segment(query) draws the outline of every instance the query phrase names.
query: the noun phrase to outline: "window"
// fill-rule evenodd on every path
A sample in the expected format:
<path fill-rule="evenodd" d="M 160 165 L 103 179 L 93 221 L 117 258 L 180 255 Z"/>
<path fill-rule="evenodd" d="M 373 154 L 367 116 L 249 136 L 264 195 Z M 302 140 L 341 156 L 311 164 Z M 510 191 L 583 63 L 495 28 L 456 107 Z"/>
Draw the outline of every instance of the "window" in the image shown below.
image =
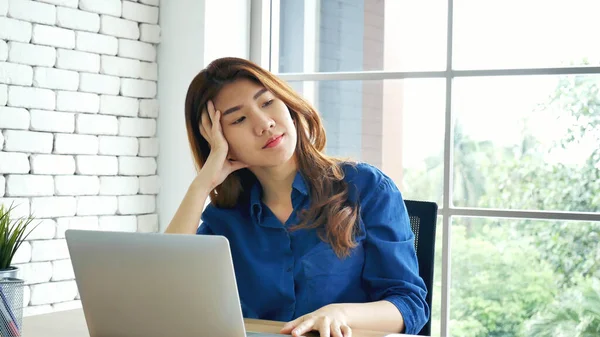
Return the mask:
<path fill-rule="evenodd" d="M 576 327 L 591 334 L 599 329 L 600 315 L 594 303 L 600 301 L 600 108 L 600 44 L 594 43 L 600 24 L 595 18 L 600 9 L 600 2 L 592 0 L 545 1 L 408 0 L 274 0 L 261 2 L 262 10 L 253 10 L 252 24 L 263 22 L 262 34 L 254 33 L 250 44 L 255 59 L 288 82 L 314 104 L 323 117 L 328 138 L 326 153 L 375 164 L 396 181 L 406 199 L 436 201 L 440 207 L 437 237 L 432 332 L 434 336 L 547 336 L 571 333 Z"/>

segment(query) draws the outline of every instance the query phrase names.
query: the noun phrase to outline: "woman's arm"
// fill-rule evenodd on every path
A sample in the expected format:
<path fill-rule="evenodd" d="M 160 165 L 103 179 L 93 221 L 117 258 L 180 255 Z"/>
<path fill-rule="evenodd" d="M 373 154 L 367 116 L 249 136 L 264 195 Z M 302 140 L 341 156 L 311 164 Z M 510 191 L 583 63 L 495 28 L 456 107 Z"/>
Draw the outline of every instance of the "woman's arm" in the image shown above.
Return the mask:
<path fill-rule="evenodd" d="M 402 316 L 394 304 L 388 301 L 383 300 L 374 302 L 363 303 L 336 304 L 332 306 L 339 306 L 339 308 L 346 317 L 349 326 L 355 329 L 360 329 L 395 332 L 401 332 L 405 330 L 404 321 Z"/>
<path fill-rule="evenodd" d="M 306 315 L 300 317 L 290 322 L 286 323 L 280 332 L 297 336 L 301 336 L 307 332 L 313 330 L 319 331 L 321 337 L 345 337 L 351 335 L 351 329 L 358 329 L 383 331 L 395 333 L 401 332 L 405 329 L 403 318 L 397 308 L 391 303 L 387 301 L 379 301 L 367 303 L 355 303 L 331 304 L 323 307 L 318 310 Z"/>
<path fill-rule="evenodd" d="M 362 277 L 366 290 L 372 302 L 386 301 L 396 308 L 402 318 L 398 323 L 402 326 L 400 331 L 409 334 L 417 334 L 427 321 L 430 314 L 430 309 L 426 301 L 427 290 L 424 282 L 419 273 L 419 268 L 414 245 L 414 234 L 410 226 L 410 220 L 400 191 L 390 178 L 382 174 L 380 180 L 372 186 L 378 186 L 370 190 L 363 203 L 362 214 L 366 235 L 364 242 L 365 260 Z"/>
<path fill-rule="evenodd" d="M 209 187 L 206 186 L 205 179 L 203 179 L 199 176 L 197 176 L 189 187 L 187 192 L 179 207 L 169 225 L 164 233 L 194 234 L 197 232 L 204 206 L 209 194 Z"/>

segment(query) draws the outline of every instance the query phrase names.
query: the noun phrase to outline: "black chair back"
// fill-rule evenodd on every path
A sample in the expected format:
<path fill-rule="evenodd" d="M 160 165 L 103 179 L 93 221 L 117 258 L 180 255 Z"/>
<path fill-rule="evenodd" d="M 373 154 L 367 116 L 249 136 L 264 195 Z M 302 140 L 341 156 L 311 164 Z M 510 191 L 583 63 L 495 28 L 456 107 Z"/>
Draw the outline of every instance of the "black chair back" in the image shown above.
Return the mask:
<path fill-rule="evenodd" d="M 415 246 L 419 267 L 419 274 L 423 279 L 427 289 L 426 301 L 430 309 L 430 314 L 432 311 L 432 297 L 435 253 L 435 243 L 437 215 L 438 207 L 436 203 L 423 201 L 405 200 L 405 203 L 410 220 L 410 224 L 415 236 Z M 425 336 L 431 336 L 431 314 L 428 321 L 418 335 Z"/>

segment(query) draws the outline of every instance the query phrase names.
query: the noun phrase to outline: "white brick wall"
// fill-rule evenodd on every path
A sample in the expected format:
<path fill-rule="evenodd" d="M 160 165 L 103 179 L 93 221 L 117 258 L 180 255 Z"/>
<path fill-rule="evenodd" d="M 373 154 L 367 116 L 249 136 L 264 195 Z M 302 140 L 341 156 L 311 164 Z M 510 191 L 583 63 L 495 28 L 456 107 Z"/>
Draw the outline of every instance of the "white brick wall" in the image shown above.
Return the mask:
<path fill-rule="evenodd" d="M 76 121 L 76 129 L 77 133 L 85 134 L 110 135 L 116 135 L 118 132 L 118 119 L 114 116 L 91 115 L 85 114 L 78 114 Z"/>
<path fill-rule="evenodd" d="M 118 56 L 123 57 L 137 59 L 150 62 L 154 62 L 156 58 L 156 49 L 154 45 L 148 43 L 130 40 L 128 39 L 119 39 L 119 50 L 117 54 Z"/>
<path fill-rule="evenodd" d="M 154 118 L 158 117 L 159 109 L 159 105 L 157 100 L 155 99 L 143 99 L 140 101 L 139 112 L 139 116 L 142 117 L 149 117 Z"/>
<path fill-rule="evenodd" d="M 16 86 L 9 86 L 8 93 L 8 106 L 39 109 L 55 110 L 56 105 L 56 94 L 53 90 Z"/>
<path fill-rule="evenodd" d="M 117 55 L 118 46 L 118 42 L 117 38 L 100 34 L 96 34 L 87 32 L 76 32 L 76 49 L 83 51 L 94 53 L 113 55 Z"/>
<path fill-rule="evenodd" d="M 97 14 L 79 10 L 75 9 L 67 8 L 57 7 L 57 26 L 77 30 L 92 32 L 98 32 L 100 28 L 100 16 Z"/>
<path fill-rule="evenodd" d="M 159 228 L 158 227 L 158 215 L 156 214 L 149 214 L 145 215 L 141 215 L 137 217 L 137 222 L 138 228 L 136 229 L 140 232 L 158 232 Z"/>
<path fill-rule="evenodd" d="M 76 173 L 84 175 L 116 175 L 118 171 L 118 162 L 117 157 L 113 156 L 97 156 L 81 155 L 76 157 Z"/>
<path fill-rule="evenodd" d="M 65 238 L 65 231 L 69 229 L 90 230 L 98 230 L 98 217 L 94 216 L 78 216 L 76 217 L 66 217 L 57 219 L 57 229 L 56 238 Z"/>
<path fill-rule="evenodd" d="M 138 39 L 140 34 L 138 25 L 136 22 L 128 20 L 112 17 L 114 16 L 101 15 L 100 33 L 107 35 L 135 40 Z"/>
<path fill-rule="evenodd" d="M 55 24 L 56 20 L 56 7 L 51 5 L 27 0 L 9 0 L 8 12 L 8 16 L 13 18 L 31 22 L 41 23 L 51 25 Z"/>
<path fill-rule="evenodd" d="M 6 179 L 6 195 L 13 197 L 42 196 L 49 196 L 53 195 L 54 189 L 54 181 L 52 176 L 34 175 L 8 175 Z"/>
<path fill-rule="evenodd" d="M 71 30 L 67 29 L 44 25 L 34 24 L 32 34 L 32 38 L 31 42 L 37 44 L 49 46 L 59 47 L 69 49 L 73 49 L 75 46 L 75 32 Z"/>
<path fill-rule="evenodd" d="M 55 237 L 56 233 L 56 229 L 57 225 L 55 220 L 49 219 L 37 219 L 33 222 L 38 226 L 32 231 L 28 237 L 29 240 L 34 240 L 51 239 Z"/>
<path fill-rule="evenodd" d="M 161 38 L 161 29 L 158 25 L 159 0 L 0 0 L 0 204 L 6 205 L 15 202 L 15 216 L 35 215 L 35 224 L 39 224 L 15 254 L 13 264 L 19 266 L 26 283 L 24 295 L 24 316 L 81 307 L 64 233 L 68 229 L 158 232 L 156 197 L 160 189 L 156 168 L 159 141 L 156 137 L 158 65 L 156 61 L 157 46 Z"/>
<path fill-rule="evenodd" d="M 81 73 L 80 78 L 80 85 L 79 90 L 86 92 L 111 95 L 118 95 L 120 88 L 120 79 L 114 76 L 102 75 L 97 74 Z"/>
<path fill-rule="evenodd" d="M 146 24 L 140 24 L 140 40 L 145 42 L 156 43 L 160 43 L 161 34 L 160 32 L 160 28 L 158 25 Z"/>
<path fill-rule="evenodd" d="M 29 113 L 26 109 L 20 108 L 0 107 L 0 128 L 13 129 L 23 129 L 27 130 L 29 126 L 30 122 L 30 118 Z"/>
<path fill-rule="evenodd" d="M 15 41 L 28 42 L 31 40 L 32 30 L 32 25 L 31 23 L 8 18 L 6 17 L 0 17 L 0 39 L 10 40 Z"/>
<path fill-rule="evenodd" d="M 27 131 L 5 130 L 3 133 L 5 141 L 4 148 L 5 151 L 25 152 L 42 153 L 50 153 L 52 150 L 53 135 L 51 133 L 47 133 Z"/>
<path fill-rule="evenodd" d="M 55 139 L 54 149 L 54 153 L 63 154 L 96 154 L 98 151 L 98 137 L 90 135 L 64 134 L 56 134 Z"/>
<path fill-rule="evenodd" d="M 74 176 L 55 176 L 55 191 L 56 195 L 98 195 L 100 188 L 100 179 L 96 176 L 72 175 Z"/>
<path fill-rule="evenodd" d="M 52 132 L 71 133 L 75 130 L 75 117 L 73 113 L 69 113 L 54 111 L 35 110 L 31 108 L 30 113 L 31 124 L 30 125 L 31 130 Z"/>
<path fill-rule="evenodd" d="M 11 173 L 28 173 L 30 168 L 27 155 L 23 153 L 0 152 L 0 174 Z"/>
<path fill-rule="evenodd" d="M 140 189 L 140 178 L 136 177 L 125 177 L 121 176 L 111 177 L 107 176 L 105 177 L 100 177 L 100 195 L 133 195 L 137 194 Z M 151 194 L 157 194 L 156 192 Z"/>
<path fill-rule="evenodd" d="M 58 49 L 57 54 L 56 67 L 58 68 L 65 69 L 95 73 L 99 72 L 100 66 L 100 56 L 96 54 L 78 51 L 62 49 Z"/>
<path fill-rule="evenodd" d="M 51 47 L 30 44 L 18 42 L 9 42 L 8 45 L 9 49 L 8 62 L 37 66 L 41 66 L 54 67 L 56 60 L 56 50 Z"/>
<path fill-rule="evenodd" d="M 99 229 L 106 231 L 116 231 L 137 232 L 137 220 L 136 216 L 101 216 L 99 219 Z"/>
<path fill-rule="evenodd" d="M 123 77 L 136 78 L 140 77 L 141 71 L 140 65 L 140 61 L 131 59 L 111 56 L 101 55 L 101 65 L 100 72 L 103 74 L 113 75 Z"/>
<path fill-rule="evenodd" d="M 121 15 L 121 0 L 80 0 L 79 5 L 80 9 L 101 14 L 108 14 L 113 16 L 120 17 Z"/>
<path fill-rule="evenodd" d="M 159 147 L 158 138 L 140 138 L 139 141 L 139 145 L 140 147 L 139 152 L 139 156 L 148 157 L 154 157 L 158 156 Z"/>
<path fill-rule="evenodd" d="M 0 81 L 1 83 L 17 85 L 30 86 L 33 80 L 33 68 L 30 66 L 22 65 L 14 63 L 6 63 L 2 62 L 4 63 L 0 63 Z M 8 89 L 6 94 L 8 96 Z M 0 24 L 2 19 L 0 18 Z"/>
<path fill-rule="evenodd" d="M 3 0 L 1 1 L 0 2 L 0 16 L 6 16 L 8 11 L 8 2 L 7 0 Z"/>
<path fill-rule="evenodd" d="M 158 78 L 158 63 L 140 62 L 140 77 L 143 79 L 147 80 L 156 81 Z"/>
<path fill-rule="evenodd" d="M 138 176 L 151 175 L 155 174 L 157 165 L 155 159 L 150 157 L 146 158 L 135 157 L 121 156 L 119 159 L 119 175 L 136 175 Z"/>
<path fill-rule="evenodd" d="M 77 287 L 75 281 L 71 280 L 72 281 L 65 281 L 46 283 L 39 284 L 31 286 L 31 305 L 36 305 L 56 303 L 70 301 L 74 300 L 77 293 Z"/>
<path fill-rule="evenodd" d="M 75 161 L 73 156 L 61 155 L 33 155 L 30 157 L 31 165 L 31 173 L 36 174 L 43 174 L 66 175 L 71 175 L 75 173 Z"/>
<path fill-rule="evenodd" d="M 138 152 L 138 139 L 133 137 L 127 137 L 105 136 L 99 136 L 99 149 L 98 153 L 102 155 L 128 155 L 126 156 L 136 155 Z"/>
<path fill-rule="evenodd" d="M 153 175 L 155 176 L 148 176 L 140 177 L 139 180 L 139 193 L 142 194 L 158 194 L 160 189 L 160 181 L 158 175 Z"/>
<path fill-rule="evenodd" d="M 117 208 L 117 197 L 107 196 L 87 196 L 85 197 L 79 197 L 77 201 L 77 215 L 107 215 L 116 214 Z"/>
<path fill-rule="evenodd" d="M 36 0 L 38 1 L 56 5 L 60 6 L 76 8 L 78 7 L 78 0 Z"/>
<path fill-rule="evenodd" d="M 119 96 L 101 95 L 100 100 L 100 114 L 123 116 L 128 116 L 133 117 L 137 116 L 140 109 L 140 103 L 138 99 L 132 98 Z"/>
<path fill-rule="evenodd" d="M 118 196 L 118 214 L 142 214 L 151 213 L 155 211 L 155 197 L 147 195 L 136 195 L 132 196 Z"/>
<path fill-rule="evenodd" d="M 53 68 L 36 67 L 34 70 L 33 81 L 33 85 L 36 87 L 61 90 L 69 90 L 73 91 L 78 89 L 79 83 L 79 75 L 76 71 L 61 70 Z"/>
<path fill-rule="evenodd" d="M 136 118 L 128 118 L 124 117 L 119 119 L 119 135 L 124 136 L 147 137 L 151 137 L 155 135 L 156 129 L 156 119 Z"/>
<path fill-rule="evenodd" d="M 0 106 L 2 106 L 6 105 L 7 101 L 8 93 L 8 88 L 6 85 L 0 84 Z M 0 56 L 2 56 L 2 51 L 1 49 L 2 45 L 2 41 L 0 41 Z"/>

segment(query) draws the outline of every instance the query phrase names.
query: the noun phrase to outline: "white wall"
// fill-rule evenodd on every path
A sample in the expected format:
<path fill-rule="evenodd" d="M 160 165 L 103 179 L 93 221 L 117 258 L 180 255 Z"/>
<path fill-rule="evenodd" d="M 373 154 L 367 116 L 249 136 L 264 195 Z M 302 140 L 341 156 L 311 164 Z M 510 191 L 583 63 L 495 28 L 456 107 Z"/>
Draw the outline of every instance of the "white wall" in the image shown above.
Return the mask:
<path fill-rule="evenodd" d="M 24 316 L 80 306 L 64 234 L 66 229 L 73 228 L 130 231 L 158 231 L 155 196 L 159 191 L 159 180 L 156 174 L 158 147 L 156 135 L 156 119 L 158 112 L 156 47 L 160 37 L 158 0 L 140 0 L 136 2 L 116 0 L 0 0 L 0 204 L 16 203 L 18 214 L 25 215 L 31 212 L 43 222 L 21 247 L 12 262 L 21 268 L 20 277 L 26 280 Z"/>
<path fill-rule="evenodd" d="M 158 201 L 160 231 L 164 231 L 177 209 L 189 186 L 196 174 L 186 135 L 184 112 L 184 102 L 188 86 L 193 77 L 215 58 L 226 56 L 249 57 L 249 28 L 250 0 L 179 0 L 177 1 L 162 1 L 160 23 L 162 30 L 162 42 L 158 49 L 160 115 L 158 121 L 158 136 L 161 140 L 158 167 L 161 183 L 161 191 Z"/>

